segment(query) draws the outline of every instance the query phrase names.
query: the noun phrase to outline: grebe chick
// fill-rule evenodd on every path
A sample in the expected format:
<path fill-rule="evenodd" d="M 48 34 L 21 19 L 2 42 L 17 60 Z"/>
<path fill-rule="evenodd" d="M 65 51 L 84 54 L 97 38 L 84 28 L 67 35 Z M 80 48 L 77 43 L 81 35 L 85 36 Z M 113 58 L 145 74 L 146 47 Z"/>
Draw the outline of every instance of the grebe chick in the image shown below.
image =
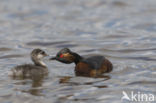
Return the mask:
<path fill-rule="evenodd" d="M 56 60 L 66 64 L 75 63 L 76 67 L 75 65 L 75 74 L 78 76 L 89 76 L 93 77 L 98 76 L 104 73 L 108 73 L 108 72 L 112 71 L 113 67 L 112 63 L 107 59 L 103 56 L 98 55 L 96 56 L 91 56 L 87 58 L 83 57 L 67 48 L 63 48 L 65 49 L 60 50 L 55 57 L 50 58 L 50 60 Z"/>
<path fill-rule="evenodd" d="M 11 69 L 10 73 L 9 71 L 9 76 L 18 77 L 18 76 L 23 77 L 30 77 L 34 75 L 43 75 L 48 73 L 48 70 L 45 64 L 41 59 L 45 57 L 46 56 L 48 55 L 42 50 L 40 49 L 34 49 L 31 53 L 31 60 L 35 63 L 33 64 L 29 64 L 19 65 Z"/>

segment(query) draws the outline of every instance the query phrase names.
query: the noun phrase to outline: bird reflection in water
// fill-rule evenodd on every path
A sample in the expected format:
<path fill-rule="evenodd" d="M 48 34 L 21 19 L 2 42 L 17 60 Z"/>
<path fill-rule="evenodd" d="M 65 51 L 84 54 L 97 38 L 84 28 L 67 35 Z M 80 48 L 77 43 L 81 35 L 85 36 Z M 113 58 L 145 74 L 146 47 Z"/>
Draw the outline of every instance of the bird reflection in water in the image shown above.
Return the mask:
<path fill-rule="evenodd" d="M 87 82 L 89 81 L 83 82 L 85 83 L 80 83 L 77 81 L 73 82 L 75 81 L 71 81 L 72 77 L 73 79 L 74 77 L 68 76 L 60 77 L 59 82 L 60 84 L 65 83 L 67 83 L 71 85 L 93 85 L 95 83 L 102 82 L 110 79 L 111 77 L 108 75 L 100 75 L 102 76 L 92 77 L 90 78 L 96 78 L 95 81 Z M 96 86 L 94 87 L 102 88 L 106 88 L 109 86 L 105 85 L 99 85 L 101 86 Z M 84 78 L 88 76 L 86 76 L 84 77 L 83 75 Z M 76 78 L 77 77 L 75 77 L 75 78 Z M 100 80 L 97 80 L 98 79 Z"/>
<path fill-rule="evenodd" d="M 48 75 L 49 74 L 44 74 L 46 75 L 38 75 L 32 76 L 28 78 L 29 77 L 12 77 L 13 80 L 19 80 L 15 83 L 13 84 L 18 85 L 30 85 L 30 87 L 25 89 L 21 88 L 23 89 L 15 89 L 16 91 L 20 91 L 26 93 L 28 93 L 32 95 L 39 96 L 44 96 L 44 94 L 42 94 L 43 90 L 42 86 L 44 81 Z"/>

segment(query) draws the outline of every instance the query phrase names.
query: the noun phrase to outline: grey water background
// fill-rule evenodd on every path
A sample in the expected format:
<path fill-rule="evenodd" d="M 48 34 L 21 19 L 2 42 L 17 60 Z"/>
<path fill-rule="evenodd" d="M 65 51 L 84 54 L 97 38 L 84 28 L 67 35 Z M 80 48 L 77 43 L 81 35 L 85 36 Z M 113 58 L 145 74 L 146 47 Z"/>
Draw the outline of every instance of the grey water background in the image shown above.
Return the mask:
<path fill-rule="evenodd" d="M 129 101 L 123 100 L 122 102 L 121 97 L 123 96 L 122 91 L 124 91 L 130 95 L 131 91 L 143 93 L 156 95 L 156 0 L 0 0 L 0 103 L 129 103 Z M 110 79 L 100 78 L 78 77 L 74 75 L 74 64 L 67 65 L 54 61 L 45 60 L 50 72 L 48 77 L 36 82 L 30 79 L 20 80 L 16 80 L 9 78 L 7 72 L 14 66 L 25 63 L 31 63 L 29 55 L 33 48 L 41 48 L 51 55 L 55 55 L 60 49 L 65 47 L 67 47 L 82 55 L 86 55 L 99 54 L 103 55 L 113 63 L 115 69 L 110 73 L 104 75 L 110 76 Z"/>

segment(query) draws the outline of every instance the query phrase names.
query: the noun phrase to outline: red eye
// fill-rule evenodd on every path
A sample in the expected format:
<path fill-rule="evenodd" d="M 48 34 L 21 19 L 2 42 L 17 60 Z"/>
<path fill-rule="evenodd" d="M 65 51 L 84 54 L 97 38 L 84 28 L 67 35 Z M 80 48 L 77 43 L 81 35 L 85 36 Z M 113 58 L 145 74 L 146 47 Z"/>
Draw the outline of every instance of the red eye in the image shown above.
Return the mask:
<path fill-rule="evenodd" d="M 60 58 L 63 58 L 63 54 L 62 55 L 61 53 Z"/>

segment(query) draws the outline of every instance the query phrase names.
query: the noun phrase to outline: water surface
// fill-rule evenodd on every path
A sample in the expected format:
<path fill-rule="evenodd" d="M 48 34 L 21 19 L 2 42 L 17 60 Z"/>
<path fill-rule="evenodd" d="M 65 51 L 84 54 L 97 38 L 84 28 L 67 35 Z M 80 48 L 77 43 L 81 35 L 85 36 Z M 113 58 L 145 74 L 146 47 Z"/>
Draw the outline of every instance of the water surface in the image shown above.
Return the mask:
<path fill-rule="evenodd" d="M 121 101 L 122 91 L 129 93 L 133 91 L 137 93 L 150 93 L 156 95 L 156 39 L 156 0 L 98 0 L 95 1 L 87 0 L 14 0 L 1 0 L 0 3 L 0 75 L 0 103 L 125 103 L 130 101 Z M 31 63 L 29 54 L 33 48 L 41 48 L 51 55 L 55 55 L 60 49 L 66 47 L 67 47 L 77 52 L 81 55 L 86 55 L 99 54 L 103 55 L 111 61 L 114 66 L 114 70 L 110 73 L 103 75 L 110 77 L 109 79 L 105 78 L 76 77 L 74 73 L 74 64 L 67 65 L 58 62 L 45 60 L 50 72 L 48 77 L 44 78 L 40 78 L 37 80 L 32 80 L 28 79 L 20 80 L 13 79 L 8 77 L 7 72 L 13 67 L 19 64 L 27 63 Z"/>

